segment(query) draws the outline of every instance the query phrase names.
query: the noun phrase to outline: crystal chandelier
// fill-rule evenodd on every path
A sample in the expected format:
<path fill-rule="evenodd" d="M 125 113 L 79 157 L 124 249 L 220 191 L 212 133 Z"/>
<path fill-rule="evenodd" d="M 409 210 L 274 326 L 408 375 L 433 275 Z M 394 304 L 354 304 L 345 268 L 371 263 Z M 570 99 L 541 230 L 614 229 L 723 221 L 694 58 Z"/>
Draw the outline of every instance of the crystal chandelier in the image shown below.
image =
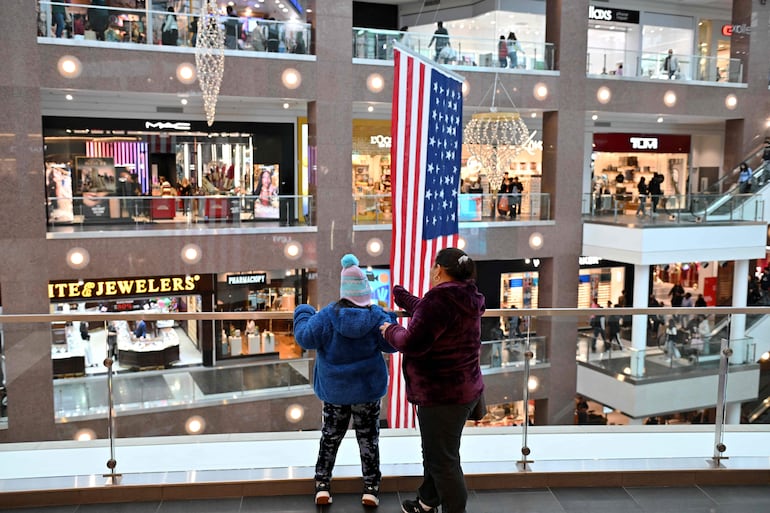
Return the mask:
<path fill-rule="evenodd" d="M 515 112 L 499 112 L 495 103 L 498 81 L 497 74 L 492 89 L 492 104 L 487 112 L 480 112 L 473 115 L 471 120 L 465 127 L 463 137 L 464 143 L 472 156 L 478 160 L 487 174 L 490 186 L 490 193 L 496 193 L 500 188 L 504 172 L 508 171 L 511 161 L 517 157 L 530 137 L 528 129 L 507 92 L 505 92 Z"/>
<path fill-rule="evenodd" d="M 224 70 L 224 43 L 225 39 L 224 32 L 218 21 L 217 4 L 216 0 L 204 0 L 199 20 L 199 30 L 196 43 L 195 54 L 196 70 L 203 97 L 204 108 L 208 126 L 213 125 L 216 112 L 216 106 Z"/>

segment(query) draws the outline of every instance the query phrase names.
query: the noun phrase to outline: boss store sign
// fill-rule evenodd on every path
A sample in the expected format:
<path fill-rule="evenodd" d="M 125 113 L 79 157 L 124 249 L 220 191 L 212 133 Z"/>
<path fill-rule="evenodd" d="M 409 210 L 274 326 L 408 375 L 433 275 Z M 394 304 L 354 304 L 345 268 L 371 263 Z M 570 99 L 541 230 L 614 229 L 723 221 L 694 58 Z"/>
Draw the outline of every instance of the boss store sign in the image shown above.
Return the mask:
<path fill-rule="evenodd" d="M 629 134 L 621 133 L 594 134 L 594 151 L 599 152 L 624 153 L 690 153 L 691 137 L 687 135 Z"/>
<path fill-rule="evenodd" d="M 640 16 L 640 11 L 602 7 L 591 5 L 589 7 L 588 19 L 592 21 L 623 22 L 624 23 L 639 24 Z"/>

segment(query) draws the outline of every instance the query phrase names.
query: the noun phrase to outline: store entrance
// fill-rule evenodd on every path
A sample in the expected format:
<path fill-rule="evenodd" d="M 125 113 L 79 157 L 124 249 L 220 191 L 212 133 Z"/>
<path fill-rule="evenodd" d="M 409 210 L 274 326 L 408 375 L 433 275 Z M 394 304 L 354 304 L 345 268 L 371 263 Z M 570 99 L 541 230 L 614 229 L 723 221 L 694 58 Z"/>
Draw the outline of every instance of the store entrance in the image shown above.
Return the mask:
<path fill-rule="evenodd" d="M 142 313 L 170 313 L 184 311 L 198 311 L 201 300 L 200 296 L 171 296 L 155 298 L 125 299 L 95 303 L 84 302 L 52 304 L 52 313 L 126 313 L 125 320 L 97 322 L 77 321 L 65 321 L 52 323 L 52 348 L 53 370 L 55 379 L 107 373 L 104 359 L 110 357 L 114 360 L 113 370 L 117 372 L 150 370 L 203 364 L 200 336 L 201 330 L 201 320 L 177 321 L 173 319 L 152 320 L 143 318 Z"/>
<path fill-rule="evenodd" d="M 175 189 L 177 180 L 176 158 L 176 154 L 172 153 L 150 153 L 151 183 L 153 187 L 159 187 L 165 180 Z"/>

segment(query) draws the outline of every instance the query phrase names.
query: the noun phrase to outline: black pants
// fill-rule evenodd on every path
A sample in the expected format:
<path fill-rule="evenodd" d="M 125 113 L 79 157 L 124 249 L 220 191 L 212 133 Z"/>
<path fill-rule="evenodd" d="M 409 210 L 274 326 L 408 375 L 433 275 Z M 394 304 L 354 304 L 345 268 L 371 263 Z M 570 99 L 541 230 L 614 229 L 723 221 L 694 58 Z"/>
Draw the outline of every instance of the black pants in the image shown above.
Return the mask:
<path fill-rule="evenodd" d="M 330 483 L 338 449 L 345 435 L 352 415 L 354 428 L 359 447 L 364 485 L 378 487 L 381 479 L 379 452 L 379 429 L 380 401 L 375 402 L 349 405 L 336 405 L 324 402 L 323 409 L 323 426 L 318 457 L 315 470 L 315 481 Z"/>
<path fill-rule="evenodd" d="M 476 402 L 475 400 L 467 404 L 424 407 L 418 407 L 417 411 L 422 445 L 424 474 L 422 483 L 418 489 L 418 496 L 423 503 L 433 507 L 442 506 L 442 513 L 466 513 L 467 491 L 459 454 L 462 431 L 466 421 Z"/>

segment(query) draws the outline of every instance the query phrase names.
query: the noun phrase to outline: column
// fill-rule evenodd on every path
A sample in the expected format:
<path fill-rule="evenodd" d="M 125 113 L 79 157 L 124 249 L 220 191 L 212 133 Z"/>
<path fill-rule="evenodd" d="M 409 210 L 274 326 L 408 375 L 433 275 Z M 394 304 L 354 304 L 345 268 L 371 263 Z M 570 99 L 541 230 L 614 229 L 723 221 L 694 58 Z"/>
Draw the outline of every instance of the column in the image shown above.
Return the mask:
<path fill-rule="evenodd" d="M 746 352 L 745 329 L 746 318 L 745 314 L 733 314 L 731 318 L 730 329 L 730 346 L 733 350 L 733 354 L 730 358 L 730 364 L 743 364 L 746 360 Z M 747 303 L 749 268 L 749 261 L 744 259 L 735 261 L 733 280 L 732 307 L 745 307 Z"/>
<path fill-rule="evenodd" d="M 316 305 L 323 306 L 339 297 L 340 256 L 352 250 L 353 231 L 352 170 L 351 164 L 352 148 L 352 97 L 353 77 L 351 35 L 352 31 L 352 1 L 312 1 L 307 5 L 308 11 L 313 10 L 308 19 L 313 27 L 313 45 L 317 59 L 317 89 L 314 101 L 309 102 L 308 111 L 309 152 L 311 156 L 309 173 L 310 193 L 313 197 L 318 230 L 315 249 L 317 266 L 317 294 L 310 300 Z M 339 198 L 349 198 L 341 202 Z"/>
<path fill-rule="evenodd" d="M 631 360 L 631 374 L 634 376 L 643 376 L 645 368 L 645 360 L 647 340 L 647 315 L 633 315 L 631 345 L 633 349 Z M 650 265 L 641 265 L 637 264 L 634 268 L 634 278 L 633 301 L 632 306 L 635 308 L 646 308 L 648 305 L 650 270 Z"/>
<path fill-rule="evenodd" d="M 38 44 L 36 40 L 37 28 L 36 2 L 25 0 L 7 0 L 2 6 L 14 15 L 0 17 L 0 60 L 7 63 L 25 63 L 0 76 L 0 116 L 0 153 L 3 157 L 0 166 L 4 184 L 0 191 L 0 217 L 4 225 L 0 237 L 0 278 L 3 312 L 7 314 L 49 314 L 49 301 L 47 296 L 48 254 L 46 235 L 44 172 L 40 83 L 41 70 Z M 56 438 L 54 419 L 50 324 L 5 324 L 4 329 L 8 402 L 8 430 L 0 433 L 0 442 L 17 442 L 33 440 L 51 440 Z"/>

